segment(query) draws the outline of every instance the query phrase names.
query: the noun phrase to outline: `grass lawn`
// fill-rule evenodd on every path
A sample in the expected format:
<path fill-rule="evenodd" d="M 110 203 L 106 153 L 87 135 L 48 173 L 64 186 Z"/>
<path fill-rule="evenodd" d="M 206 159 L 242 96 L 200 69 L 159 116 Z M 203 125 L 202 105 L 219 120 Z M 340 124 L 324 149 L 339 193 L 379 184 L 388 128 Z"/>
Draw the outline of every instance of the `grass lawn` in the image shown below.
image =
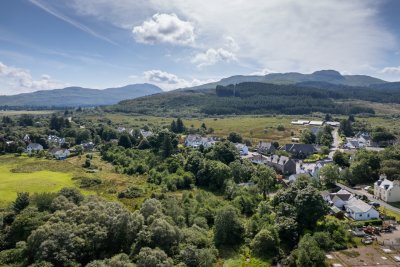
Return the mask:
<path fill-rule="evenodd" d="M 400 208 L 400 202 L 390 202 L 389 204 L 397 208 Z"/>
<path fill-rule="evenodd" d="M 396 221 L 400 221 L 400 213 L 395 212 L 383 207 L 379 207 L 379 211 L 382 213 L 387 215 L 388 216 L 392 216 L 396 218 Z M 393 204 L 391 203 L 390 203 L 391 205 Z M 393 206 L 395 206 L 394 204 Z"/>
<path fill-rule="evenodd" d="M 37 165 L 43 164 L 43 160 L 34 159 L 25 157 L 17 158 L 13 156 L 2 156 L 0 159 L 0 207 L 3 207 L 14 201 L 18 192 L 27 192 L 31 193 L 38 192 L 54 192 L 59 190 L 64 187 L 71 187 L 75 186 L 73 179 L 73 173 L 45 170 L 30 172 L 13 172 L 21 164 L 28 163 L 34 163 Z"/>

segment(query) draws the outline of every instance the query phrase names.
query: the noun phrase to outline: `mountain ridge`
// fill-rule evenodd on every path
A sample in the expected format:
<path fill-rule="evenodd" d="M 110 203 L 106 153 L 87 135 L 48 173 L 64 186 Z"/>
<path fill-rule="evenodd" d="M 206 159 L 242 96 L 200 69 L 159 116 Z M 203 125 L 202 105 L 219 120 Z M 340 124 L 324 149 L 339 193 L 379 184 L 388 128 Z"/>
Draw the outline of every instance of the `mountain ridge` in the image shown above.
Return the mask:
<path fill-rule="evenodd" d="M 353 86 L 369 86 L 375 84 L 384 84 L 388 82 L 381 79 L 366 75 L 343 75 L 334 70 L 320 70 L 309 74 L 303 74 L 298 72 L 278 73 L 271 73 L 264 75 L 236 75 L 224 78 L 219 81 L 193 87 L 190 89 L 211 89 L 218 85 L 226 86 L 230 84 L 237 84 L 245 82 L 260 82 L 278 84 L 297 84 L 297 83 L 314 81 Z"/>
<path fill-rule="evenodd" d="M 157 93 L 163 92 L 161 88 L 151 84 L 145 83 L 141 84 L 133 84 L 120 87 L 116 87 L 103 89 L 99 89 L 85 88 L 77 86 L 73 86 L 59 89 L 45 90 L 41 90 L 30 93 L 25 93 L 13 95 L 6 95 L 0 96 L 0 106 L 21 106 L 40 107 L 44 106 L 63 107 L 91 106 L 110 105 L 118 103 L 120 101 L 127 99 L 132 99 Z"/>

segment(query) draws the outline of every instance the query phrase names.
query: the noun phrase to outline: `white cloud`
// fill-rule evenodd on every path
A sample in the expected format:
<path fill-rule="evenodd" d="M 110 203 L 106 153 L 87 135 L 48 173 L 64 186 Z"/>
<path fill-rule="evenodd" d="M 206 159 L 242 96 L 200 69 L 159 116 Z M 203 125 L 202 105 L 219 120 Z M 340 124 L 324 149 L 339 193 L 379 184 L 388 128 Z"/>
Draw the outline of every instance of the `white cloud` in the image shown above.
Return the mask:
<path fill-rule="evenodd" d="M 191 61 L 191 62 L 195 64 L 199 67 L 210 66 L 222 61 L 228 62 L 235 61 L 237 60 L 236 55 L 231 52 L 223 48 L 215 49 L 211 48 L 206 51 L 207 52 L 201 53 L 197 53 Z"/>
<path fill-rule="evenodd" d="M 400 66 L 396 67 L 386 67 L 381 70 L 381 73 L 394 74 L 400 74 Z"/>
<path fill-rule="evenodd" d="M 250 73 L 250 75 L 264 76 L 268 74 L 275 73 L 276 73 L 278 72 L 267 68 L 263 68 L 265 69 L 262 69 L 258 71 Z"/>
<path fill-rule="evenodd" d="M 239 0 L 193 0 L 189 1 L 177 0 L 139 0 L 135 1 L 127 0 L 116 0 L 112 1 L 100 0 L 71 0 L 80 14 L 86 14 L 122 27 L 129 25 L 137 25 L 150 16 L 157 13 L 174 14 L 189 21 L 196 26 L 196 47 L 205 50 L 212 47 L 216 48 L 220 47 L 232 53 L 239 59 L 238 63 L 245 63 L 251 68 L 261 66 L 284 71 L 294 71 L 309 72 L 319 69 L 334 69 L 356 73 L 370 71 L 362 66 L 381 66 L 384 53 L 395 48 L 395 38 L 382 23 L 378 15 L 381 1 L 367 1 L 363 0 L 345 1 L 322 0 L 318 1 L 270 0 L 255 0 L 251 1 Z M 232 38 L 240 49 L 236 51 L 226 46 L 226 36 Z M 154 42 L 152 38 L 159 38 L 144 35 L 142 40 L 148 42 Z M 157 21 L 153 19 L 149 21 L 150 25 L 156 25 Z"/>
<path fill-rule="evenodd" d="M 180 78 L 177 75 L 163 71 L 159 70 L 148 70 L 143 73 L 143 77 L 146 82 L 152 83 L 158 86 L 167 91 L 175 89 L 195 86 L 211 82 L 213 82 L 216 80 L 203 80 L 203 81 L 196 79 L 188 80 Z"/>
<path fill-rule="evenodd" d="M 2 85 L 0 93 L 6 95 L 22 93 L 30 92 L 38 90 L 43 90 L 59 88 L 66 86 L 66 84 L 51 79 L 50 75 L 43 74 L 40 79 L 35 80 L 32 76 L 28 70 L 18 68 L 6 65 L 0 62 L 0 85 Z"/>
<path fill-rule="evenodd" d="M 139 26 L 135 26 L 133 29 L 133 33 L 136 41 L 142 43 L 154 44 L 157 43 L 165 43 L 181 45 L 190 45 L 194 43 L 195 38 L 194 29 L 193 25 L 189 22 L 179 19 L 176 14 L 156 14 L 150 19 L 145 21 Z"/>

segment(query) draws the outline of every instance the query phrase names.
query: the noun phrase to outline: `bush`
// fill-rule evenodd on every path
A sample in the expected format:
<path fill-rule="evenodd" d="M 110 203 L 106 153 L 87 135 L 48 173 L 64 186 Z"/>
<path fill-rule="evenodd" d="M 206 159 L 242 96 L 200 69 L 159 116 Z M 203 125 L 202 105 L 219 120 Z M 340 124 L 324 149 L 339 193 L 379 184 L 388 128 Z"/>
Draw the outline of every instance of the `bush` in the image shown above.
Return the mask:
<path fill-rule="evenodd" d="M 102 184 L 102 180 L 99 178 L 91 178 L 83 177 L 80 181 L 80 188 L 88 188 L 97 186 L 101 184 Z"/>
<path fill-rule="evenodd" d="M 39 211 L 49 211 L 52 203 L 53 201 L 57 196 L 57 194 L 55 193 L 45 192 L 43 193 L 37 193 L 33 194 L 32 199 L 32 203 L 35 204 Z"/>
<path fill-rule="evenodd" d="M 127 198 L 131 199 L 136 198 L 143 196 L 143 190 L 134 186 L 129 186 L 128 188 L 123 191 L 119 192 L 118 194 L 118 198 Z"/>
<path fill-rule="evenodd" d="M 282 125 L 278 125 L 277 128 L 278 131 L 285 131 L 285 127 Z"/>

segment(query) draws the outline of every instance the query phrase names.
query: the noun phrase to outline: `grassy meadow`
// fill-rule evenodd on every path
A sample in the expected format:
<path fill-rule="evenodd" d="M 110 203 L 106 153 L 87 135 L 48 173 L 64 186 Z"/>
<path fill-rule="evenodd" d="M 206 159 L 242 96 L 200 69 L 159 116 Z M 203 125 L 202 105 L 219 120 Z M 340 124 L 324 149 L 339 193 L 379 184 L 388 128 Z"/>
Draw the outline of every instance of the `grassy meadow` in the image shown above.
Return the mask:
<path fill-rule="evenodd" d="M 56 111 L 50 110 L 17 110 L 19 111 L 11 110 L 0 110 L 0 116 L 9 116 L 28 115 L 44 115 L 53 113 Z"/>
<path fill-rule="evenodd" d="M 299 119 L 318 120 L 322 120 L 323 116 L 294 116 L 280 115 L 278 116 L 248 115 L 246 116 L 226 116 L 202 118 L 183 118 L 183 122 L 187 128 L 192 126 L 196 128 L 200 127 L 202 123 L 206 123 L 206 127 L 215 129 L 213 135 L 225 137 L 231 132 L 239 132 L 244 138 L 252 140 L 253 145 L 261 140 L 270 141 L 277 141 L 280 143 L 291 142 L 291 137 L 299 137 L 300 133 L 307 126 L 301 126 L 291 125 L 290 121 Z M 162 127 L 169 126 L 171 122 L 174 118 L 147 116 L 138 116 L 119 113 L 105 113 L 101 115 L 93 115 L 85 116 L 86 119 L 95 122 L 106 122 L 110 120 L 115 124 L 129 128 L 142 127 L 145 125 Z M 277 130 L 278 125 L 284 126 L 285 130 L 281 131 Z"/>
<path fill-rule="evenodd" d="M 4 208 L 16 199 L 17 192 L 27 192 L 31 193 L 50 192 L 56 192 L 65 187 L 74 187 L 79 188 L 84 195 L 97 195 L 103 198 L 114 201 L 119 200 L 132 210 L 136 209 L 142 202 L 154 192 L 160 192 L 160 188 L 146 182 L 146 176 L 130 176 L 123 174 L 117 173 L 112 165 L 106 162 L 102 161 L 98 153 L 93 154 L 92 164 L 98 168 L 94 173 L 86 171 L 82 166 L 86 158 L 85 156 L 77 157 L 72 157 L 64 161 L 60 161 L 44 159 L 40 159 L 32 157 L 24 156 L 17 157 L 13 155 L 0 156 L 0 208 Z M 132 199 L 117 199 L 117 193 L 132 185 L 138 187 L 143 190 L 143 197 Z M 83 178 L 100 178 L 103 183 L 95 187 L 85 188 L 80 188 L 80 180 Z"/>
<path fill-rule="evenodd" d="M 43 160 L 33 159 L 35 158 L 8 156 L 2 156 L 0 159 L 0 207 L 3 207 L 14 201 L 18 192 L 27 192 L 31 193 L 40 192 L 55 192 L 64 187 L 71 187 L 76 186 L 73 180 L 73 173 L 61 171 L 55 171 L 54 167 L 46 169 L 46 162 Z M 38 167 L 43 166 L 43 169 Z"/>

